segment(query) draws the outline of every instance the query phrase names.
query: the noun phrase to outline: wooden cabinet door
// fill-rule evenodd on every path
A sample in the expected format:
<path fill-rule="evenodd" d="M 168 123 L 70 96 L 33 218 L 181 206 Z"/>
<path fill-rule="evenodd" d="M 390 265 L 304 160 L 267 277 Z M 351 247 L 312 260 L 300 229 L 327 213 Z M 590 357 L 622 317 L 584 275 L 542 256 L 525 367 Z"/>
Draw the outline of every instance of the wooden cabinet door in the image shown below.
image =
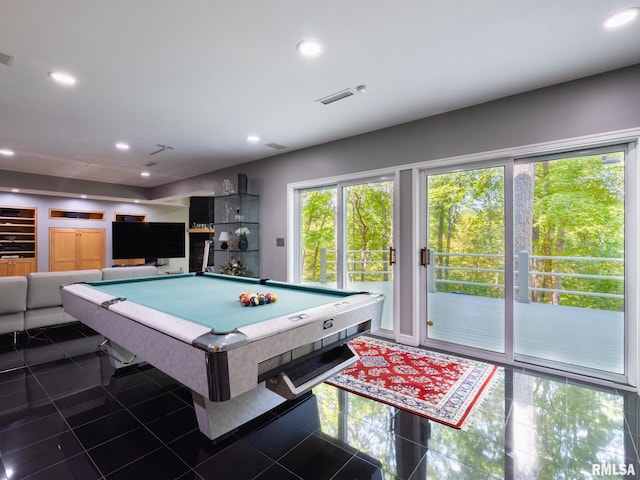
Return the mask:
<path fill-rule="evenodd" d="M 80 270 L 87 269 L 100 269 L 105 267 L 105 229 L 82 229 L 78 238 L 78 247 L 76 269 Z"/>
<path fill-rule="evenodd" d="M 49 271 L 66 271 L 75 270 L 76 264 L 77 241 L 78 239 L 76 229 L 68 228 L 50 228 L 49 259 Z"/>
<path fill-rule="evenodd" d="M 0 277 L 5 276 L 25 276 L 34 271 L 36 271 L 36 260 L 33 258 L 18 258 L 14 259 L 6 259 L 0 260 Z"/>
<path fill-rule="evenodd" d="M 35 259 L 24 258 L 26 259 L 17 259 L 13 261 L 12 270 L 10 268 L 10 275 L 25 276 L 32 272 L 36 271 L 36 264 Z"/>
<path fill-rule="evenodd" d="M 50 228 L 50 271 L 65 271 L 85 269 L 99 269 L 105 266 L 105 229 L 83 229 L 61 228 Z"/>

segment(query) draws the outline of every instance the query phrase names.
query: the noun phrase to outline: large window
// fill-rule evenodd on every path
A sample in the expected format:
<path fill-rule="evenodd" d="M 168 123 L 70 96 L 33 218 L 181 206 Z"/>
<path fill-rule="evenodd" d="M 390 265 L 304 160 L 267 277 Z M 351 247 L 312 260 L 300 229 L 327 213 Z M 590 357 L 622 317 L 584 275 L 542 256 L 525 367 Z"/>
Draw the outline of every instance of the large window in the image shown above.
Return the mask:
<path fill-rule="evenodd" d="M 637 234 L 627 226 L 626 204 L 629 200 L 626 178 L 629 174 L 626 145 L 505 161 L 479 168 L 442 168 L 425 171 L 425 237 L 430 255 L 424 288 L 426 302 L 425 343 L 443 348 L 483 350 L 504 355 L 508 361 L 518 361 L 619 381 L 626 373 L 626 356 L 630 327 L 627 317 L 628 242 L 635 244 Z"/>
<path fill-rule="evenodd" d="M 298 245 L 298 265 L 296 282 L 321 285 L 357 291 L 366 291 L 384 293 L 386 298 L 383 315 L 382 328 L 393 330 L 393 185 L 393 180 L 376 180 L 352 182 L 297 191 Z"/>

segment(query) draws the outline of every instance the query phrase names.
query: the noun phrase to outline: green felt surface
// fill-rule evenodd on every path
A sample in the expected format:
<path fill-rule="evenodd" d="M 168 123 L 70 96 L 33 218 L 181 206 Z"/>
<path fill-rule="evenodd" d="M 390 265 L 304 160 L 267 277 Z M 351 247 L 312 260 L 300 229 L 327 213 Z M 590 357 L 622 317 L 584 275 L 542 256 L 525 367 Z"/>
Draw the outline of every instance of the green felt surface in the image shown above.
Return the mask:
<path fill-rule="evenodd" d="M 174 316 L 188 320 L 219 332 L 227 332 L 237 328 L 268 320 L 276 317 L 288 315 L 333 302 L 353 293 L 348 292 L 274 282 L 266 285 L 260 285 L 258 280 L 207 274 L 202 276 L 184 274 L 86 283 L 98 290 Z M 272 293 L 278 296 L 278 302 L 252 307 L 244 307 L 238 299 L 240 293 L 249 291 L 255 293 Z"/>

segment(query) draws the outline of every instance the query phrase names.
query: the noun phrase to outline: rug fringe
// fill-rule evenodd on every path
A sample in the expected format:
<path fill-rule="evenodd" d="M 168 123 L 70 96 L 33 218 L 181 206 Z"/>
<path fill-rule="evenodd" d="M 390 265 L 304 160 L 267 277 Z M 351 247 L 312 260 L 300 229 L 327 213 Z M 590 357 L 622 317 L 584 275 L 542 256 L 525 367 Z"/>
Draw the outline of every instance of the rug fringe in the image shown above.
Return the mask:
<path fill-rule="evenodd" d="M 504 375 L 504 369 L 501 367 L 497 367 L 495 372 L 491 377 L 478 398 L 477 399 L 473 409 L 469 413 L 469 414 L 459 429 L 463 431 L 469 431 L 470 427 L 474 425 L 477 420 L 478 413 L 480 413 L 486 400 L 491 397 L 492 397 L 497 383 L 496 378 L 498 374 Z"/>

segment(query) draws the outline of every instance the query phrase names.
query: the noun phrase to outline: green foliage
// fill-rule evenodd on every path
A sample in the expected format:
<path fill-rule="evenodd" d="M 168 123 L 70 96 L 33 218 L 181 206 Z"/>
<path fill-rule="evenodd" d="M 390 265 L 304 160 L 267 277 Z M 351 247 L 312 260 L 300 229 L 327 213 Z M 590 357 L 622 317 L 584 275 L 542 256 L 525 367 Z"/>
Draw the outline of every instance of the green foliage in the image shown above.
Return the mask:
<path fill-rule="evenodd" d="M 556 257 L 618 258 L 624 257 L 624 156 L 621 151 L 606 156 L 596 155 L 535 163 L 535 173 L 531 217 L 532 227 L 524 234 L 530 237 L 533 256 Z M 503 168 L 495 167 L 429 176 L 428 189 L 428 225 L 429 245 L 440 254 L 504 254 L 504 227 Z M 532 260 L 528 270 L 544 273 L 567 274 L 567 276 L 533 274 L 532 286 L 546 289 L 623 294 L 624 285 L 620 280 L 584 278 L 589 275 L 623 277 L 623 262 L 586 261 L 548 258 Z M 464 293 L 499 298 L 503 297 L 504 267 L 501 257 L 438 255 L 437 276 L 440 291 Z M 601 309 L 621 310 L 624 302 L 620 299 L 540 291 L 534 291 L 534 301 Z M 515 224 L 514 231 L 525 227 Z"/>
<path fill-rule="evenodd" d="M 335 213 L 334 209 L 335 199 L 335 189 L 325 189 L 306 192 L 301 194 L 301 262 L 303 270 L 302 281 L 320 282 L 321 266 L 321 249 L 324 248 L 335 252 Z M 335 256 L 327 276 L 335 280 Z"/>
<path fill-rule="evenodd" d="M 392 216 L 392 182 L 381 182 L 345 187 L 343 191 L 346 216 L 345 229 L 347 245 L 347 264 L 349 275 L 349 281 L 389 281 L 388 250 L 392 242 L 391 234 Z M 318 282 L 323 280 L 322 251 L 326 252 L 325 282 L 335 282 L 337 265 L 336 250 L 337 246 L 336 235 L 337 223 L 336 219 L 337 187 L 303 192 L 300 196 L 301 224 L 301 252 L 302 280 L 306 282 Z"/>
<path fill-rule="evenodd" d="M 446 283 L 441 283 L 439 289 L 445 292 L 459 292 L 468 294 L 498 298 L 503 296 L 503 289 L 495 287 L 504 285 L 504 260 L 501 254 L 504 250 L 504 176 L 502 167 L 496 167 L 480 170 L 470 170 L 430 176 L 428 188 L 429 234 L 429 245 L 438 252 L 451 254 L 439 257 L 441 269 L 437 269 L 437 278 Z M 472 254 L 478 256 L 459 256 L 455 254 Z M 475 285 L 466 285 L 459 282 L 471 282 Z"/>
<path fill-rule="evenodd" d="M 595 155 L 540 162 L 535 164 L 535 179 L 529 214 L 531 225 L 525 234 L 530 240 L 532 257 L 624 258 L 624 153 L 616 152 L 605 156 Z M 439 253 L 437 275 L 439 290 L 498 298 L 504 297 L 505 208 L 503 167 L 493 167 L 428 176 L 428 244 Z M 390 281 L 388 250 L 392 243 L 392 182 L 379 182 L 344 187 L 342 191 L 346 221 L 345 232 L 349 281 Z M 305 191 L 300 195 L 302 280 L 306 282 L 335 282 L 337 277 L 337 207 L 338 187 Z M 613 278 L 584 278 L 590 275 L 620 277 L 624 275 L 623 262 L 552 259 L 532 259 L 529 271 L 569 275 L 531 275 L 531 286 L 542 289 L 623 294 L 624 283 Z M 624 307 L 621 299 L 538 291 L 533 291 L 534 301 L 620 311 Z M 323 251 L 326 264 L 322 265 Z M 514 230 L 522 227 L 516 224 Z"/>

